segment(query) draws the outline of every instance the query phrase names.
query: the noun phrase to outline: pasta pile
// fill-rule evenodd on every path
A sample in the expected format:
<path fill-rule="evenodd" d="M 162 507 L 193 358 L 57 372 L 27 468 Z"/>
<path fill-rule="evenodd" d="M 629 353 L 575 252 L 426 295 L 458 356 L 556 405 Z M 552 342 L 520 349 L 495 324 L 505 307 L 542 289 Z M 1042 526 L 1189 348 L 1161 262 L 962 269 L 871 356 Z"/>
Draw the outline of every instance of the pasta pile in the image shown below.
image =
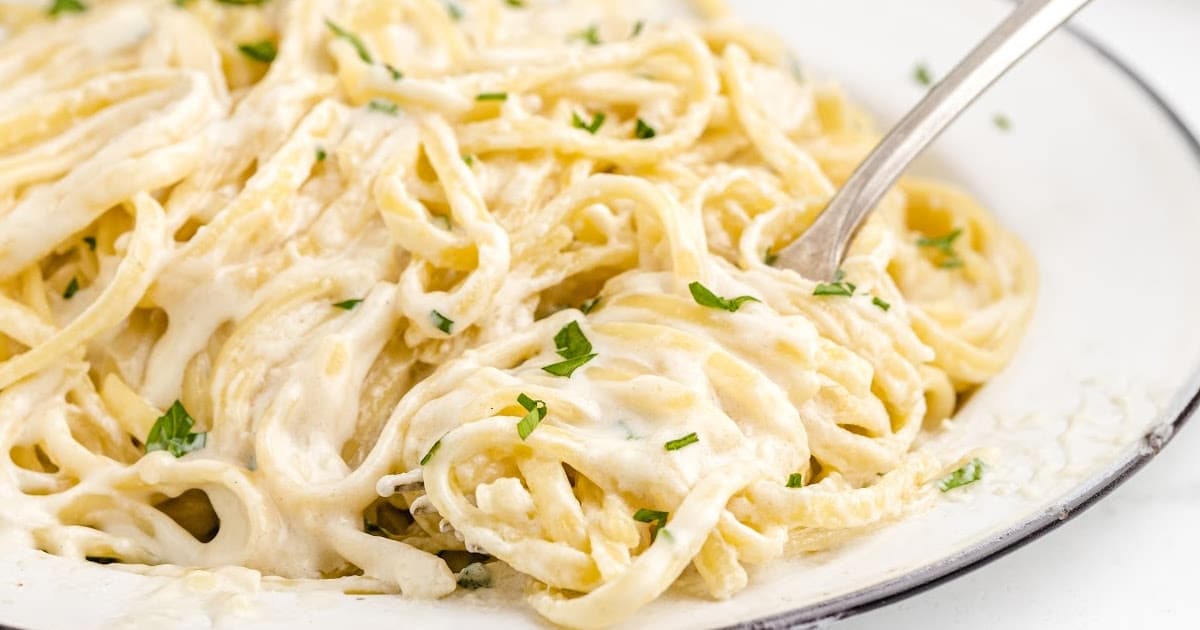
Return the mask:
<path fill-rule="evenodd" d="M 851 248 L 839 280 L 818 283 L 771 265 L 772 253 L 800 235 L 878 138 L 868 122 L 836 89 L 798 77 L 778 41 L 737 21 L 719 2 L 702 2 L 687 19 L 645 2 L 585 0 L 190 0 L 59 1 L 0 5 L 0 257 L 0 531 L 45 552 L 158 573 L 233 564 L 337 589 L 434 597 L 485 584 L 492 557 L 530 578 L 529 604 L 551 622 L 593 628 L 624 620 L 693 566 L 714 598 L 730 597 L 748 583 L 747 569 L 794 549 L 820 549 L 904 512 L 952 465 L 912 447 L 921 430 L 953 414 L 957 396 L 996 375 L 1013 353 L 1032 308 L 1036 273 L 1026 250 L 968 196 L 942 183 L 907 178 L 882 202 Z"/>

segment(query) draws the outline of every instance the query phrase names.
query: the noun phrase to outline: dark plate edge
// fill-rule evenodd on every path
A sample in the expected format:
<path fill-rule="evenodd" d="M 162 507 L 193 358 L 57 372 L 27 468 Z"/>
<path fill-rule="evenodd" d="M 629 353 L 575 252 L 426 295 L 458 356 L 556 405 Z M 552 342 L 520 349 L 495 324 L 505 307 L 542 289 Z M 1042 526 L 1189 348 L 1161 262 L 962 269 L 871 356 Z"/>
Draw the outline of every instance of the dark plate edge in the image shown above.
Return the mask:
<path fill-rule="evenodd" d="M 814 605 L 723 627 L 723 630 L 770 630 L 818 628 L 916 595 L 972 571 L 1013 552 L 1047 534 L 1102 499 L 1130 478 L 1162 450 L 1188 421 L 1200 405 L 1200 387 L 1190 397 L 1173 421 L 1155 426 L 1143 436 L 1136 452 L 1105 476 L 1090 482 L 1090 486 L 1060 504 L 1058 510 L 1044 513 L 976 546 L 909 574 Z M 1066 25 L 1063 30 L 1092 50 L 1123 74 L 1152 102 L 1190 148 L 1200 167 L 1200 141 L 1179 115 L 1147 81 L 1125 61 L 1091 36 L 1071 25 Z"/>

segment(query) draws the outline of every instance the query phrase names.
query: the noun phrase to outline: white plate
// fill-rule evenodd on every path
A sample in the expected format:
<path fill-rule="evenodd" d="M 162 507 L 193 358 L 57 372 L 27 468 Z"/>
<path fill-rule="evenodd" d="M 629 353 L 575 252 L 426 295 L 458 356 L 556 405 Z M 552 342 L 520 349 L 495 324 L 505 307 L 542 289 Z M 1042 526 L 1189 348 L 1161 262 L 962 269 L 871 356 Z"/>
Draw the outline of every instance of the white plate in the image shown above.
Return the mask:
<path fill-rule="evenodd" d="M 1052 37 L 940 139 L 918 170 L 957 181 L 976 194 L 1032 247 L 1041 269 L 1042 289 L 1030 331 L 1013 365 L 974 396 L 960 413 L 955 427 L 931 444 L 952 453 L 967 446 L 992 445 L 995 463 L 982 484 L 950 495 L 931 511 L 875 532 L 834 552 L 783 561 L 752 572 L 750 587 L 727 602 L 709 602 L 684 585 L 639 613 L 629 627 L 686 628 L 755 622 L 754 628 L 784 627 L 837 618 L 896 599 L 968 570 L 1044 533 L 1111 490 L 1162 447 L 1195 407 L 1200 386 L 1200 299 L 1190 291 L 1200 259 L 1200 146 L 1149 89 L 1102 51 L 1069 32 Z M 26 551 L 7 551 L 0 563 L 0 622 L 28 628 L 80 628 L 114 624 L 189 627 L 223 625 L 260 628 L 393 626 L 510 628 L 541 624 L 524 605 L 517 590 L 478 591 L 429 603 L 394 597 L 267 591 L 245 570 L 206 571 L 182 583 L 127 574 Z M 835 79 L 886 123 L 896 119 L 922 95 L 910 76 L 918 60 L 942 73 L 1012 6 L 994 0 L 755 0 L 737 3 L 746 16 L 789 37 L 811 77 Z M 997 112 L 1013 121 L 1006 133 L 991 123 Z"/>

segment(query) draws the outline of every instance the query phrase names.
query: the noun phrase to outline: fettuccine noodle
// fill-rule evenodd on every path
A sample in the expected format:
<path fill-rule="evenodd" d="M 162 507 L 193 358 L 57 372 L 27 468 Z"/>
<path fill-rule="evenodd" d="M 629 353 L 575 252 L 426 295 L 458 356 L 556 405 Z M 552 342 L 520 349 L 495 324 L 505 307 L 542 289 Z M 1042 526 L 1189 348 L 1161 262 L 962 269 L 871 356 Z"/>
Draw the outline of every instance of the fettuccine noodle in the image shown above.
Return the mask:
<path fill-rule="evenodd" d="M 838 281 L 821 284 L 770 264 L 774 252 L 800 235 L 878 138 L 869 121 L 834 88 L 799 77 L 778 41 L 739 22 L 720 1 L 697 2 L 687 18 L 640 1 L 358 0 L 6 2 L 0 11 L 0 331 L 0 537 L 58 555 L 159 572 L 231 565 L 337 589 L 440 598 L 466 583 L 454 559 L 500 561 L 529 578 L 529 604 L 550 621 L 579 628 L 616 624 L 663 593 L 691 566 L 715 598 L 730 597 L 748 584 L 747 567 L 777 559 L 788 549 L 821 549 L 899 516 L 937 491 L 931 482 L 955 467 L 913 446 L 920 433 L 954 413 L 957 397 L 1001 371 L 1015 350 L 1037 292 L 1034 265 L 1024 248 L 965 193 L 940 182 L 906 178 L 885 198 L 854 242 Z"/>

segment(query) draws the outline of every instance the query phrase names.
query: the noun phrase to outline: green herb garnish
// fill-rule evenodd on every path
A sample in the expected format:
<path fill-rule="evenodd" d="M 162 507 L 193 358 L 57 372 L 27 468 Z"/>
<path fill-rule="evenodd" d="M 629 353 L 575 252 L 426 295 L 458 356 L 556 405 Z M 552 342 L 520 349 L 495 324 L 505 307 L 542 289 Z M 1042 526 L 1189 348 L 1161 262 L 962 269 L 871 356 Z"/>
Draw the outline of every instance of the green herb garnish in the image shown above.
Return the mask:
<path fill-rule="evenodd" d="M 87 6 L 83 4 L 80 0 L 54 0 L 47 11 L 48 15 L 55 17 L 65 13 L 80 13 L 87 10 Z"/>
<path fill-rule="evenodd" d="M 643 31 L 645 24 L 644 20 L 638 20 L 632 28 L 631 33 L 631 37 L 637 37 Z"/>
<path fill-rule="evenodd" d="M 585 130 L 594 135 L 605 122 L 606 116 L 603 112 L 598 112 L 592 115 L 591 122 L 585 122 L 583 118 L 578 113 L 572 112 L 572 123 L 574 127 Z"/>
<path fill-rule="evenodd" d="M 652 524 L 651 529 L 651 541 L 653 542 L 657 536 L 657 532 L 665 526 L 669 517 L 669 512 L 646 509 L 647 508 L 640 508 L 632 515 L 635 521 Z"/>
<path fill-rule="evenodd" d="M 769 266 L 773 266 L 778 259 L 779 255 L 771 250 L 769 249 L 764 252 L 763 260 L 764 264 Z"/>
<path fill-rule="evenodd" d="M 450 319 L 436 310 L 431 310 L 431 317 L 434 324 L 438 329 L 447 334 L 450 334 L 454 324 L 453 320 Z"/>
<path fill-rule="evenodd" d="M 669 441 L 664 444 L 665 450 L 670 451 L 678 450 L 687 446 L 698 442 L 699 440 L 697 433 L 693 432 L 680 438 Z"/>
<path fill-rule="evenodd" d="M 585 301 L 579 307 L 582 313 L 587 314 L 593 311 L 600 301 L 600 297 L 596 297 Z"/>
<path fill-rule="evenodd" d="M 523 8 L 526 6 L 523 0 L 505 0 L 506 4 L 511 7 L 518 8 Z"/>
<path fill-rule="evenodd" d="M 350 310 L 354 309 L 357 305 L 364 301 L 363 299 L 348 299 L 340 302 L 334 303 L 333 304 L 334 307 L 345 310 Z"/>
<path fill-rule="evenodd" d="M 803 487 L 804 483 L 803 474 L 798 472 L 789 475 L 786 485 L 787 488 L 798 488 Z"/>
<path fill-rule="evenodd" d="M 427 452 L 418 463 L 422 466 L 427 465 L 432 458 L 439 449 L 441 444 L 441 439 L 439 438 L 430 448 Z"/>
<path fill-rule="evenodd" d="M 574 37 L 583 41 L 590 45 L 598 45 L 602 43 L 599 34 L 597 25 L 594 24 L 576 34 Z"/>
<path fill-rule="evenodd" d="M 273 41 L 267 40 L 262 41 L 240 44 L 237 49 L 243 54 L 251 59 L 265 63 L 269 63 L 273 62 L 277 55 L 277 48 Z"/>
<path fill-rule="evenodd" d="M 636 121 L 635 132 L 635 137 L 639 139 L 650 139 L 658 135 L 654 128 L 647 124 L 644 120 L 639 117 Z"/>
<path fill-rule="evenodd" d="M 461 7 L 452 2 L 446 2 L 446 10 L 452 19 L 459 21 L 464 17 L 464 13 Z"/>
<path fill-rule="evenodd" d="M 315 158 L 317 162 L 323 162 L 327 157 L 327 152 L 321 147 L 317 147 L 315 150 Z"/>
<path fill-rule="evenodd" d="M 993 116 L 993 122 L 996 127 L 1004 131 L 1009 131 L 1011 128 L 1011 121 L 1007 116 L 1001 113 L 998 113 Z"/>
<path fill-rule="evenodd" d="M 76 277 L 72 277 L 61 296 L 65 299 L 71 299 L 78 291 L 80 287 Z"/>
<path fill-rule="evenodd" d="M 547 413 L 547 408 L 544 401 L 532 399 L 524 393 L 520 393 L 517 399 L 518 403 L 528 412 L 517 424 L 518 434 L 523 441 L 533 432 L 545 417 Z"/>
<path fill-rule="evenodd" d="M 461 157 L 468 167 L 473 167 L 475 163 L 475 156 L 468 154 Z"/>
<path fill-rule="evenodd" d="M 91 251 L 95 251 L 97 246 L 97 241 L 95 237 L 91 236 L 87 236 L 82 239 L 87 245 Z"/>
<path fill-rule="evenodd" d="M 950 233 L 937 237 L 919 237 L 916 244 L 921 247 L 930 247 L 939 251 L 943 257 L 938 266 L 944 268 L 954 268 L 961 267 L 963 263 L 953 248 L 953 244 L 958 237 L 961 236 L 962 228 L 952 230 Z"/>
<path fill-rule="evenodd" d="M 885 312 L 889 310 L 891 305 L 886 301 L 873 295 L 872 300 L 873 304 L 881 309 Z"/>
<path fill-rule="evenodd" d="M 829 283 L 820 283 L 814 289 L 813 296 L 852 296 L 856 289 L 856 285 L 844 280 L 845 275 L 843 271 L 839 269 L 836 273 L 833 282 Z"/>
<path fill-rule="evenodd" d="M 597 356 L 592 350 L 592 345 L 583 332 L 577 321 L 572 321 L 561 329 L 555 336 L 556 352 L 566 360 L 545 366 L 541 369 L 547 372 L 559 376 L 570 377 L 575 370 Z"/>
<path fill-rule="evenodd" d="M 689 284 L 689 289 L 694 300 L 697 304 L 708 307 L 722 309 L 731 312 L 736 312 L 747 301 L 759 302 L 760 300 L 748 295 L 739 296 L 731 299 L 718 296 L 699 282 L 697 281 Z"/>
<path fill-rule="evenodd" d="M 476 95 L 476 101 L 506 101 L 508 97 L 507 92 L 483 92 Z"/>
<path fill-rule="evenodd" d="M 343 28 L 328 18 L 324 22 L 335 36 L 345 40 L 353 46 L 361 60 L 369 64 L 373 63 L 373 59 L 364 42 L 355 34 Z"/>
<path fill-rule="evenodd" d="M 388 63 L 383 64 L 393 80 L 400 80 L 403 78 L 403 74 L 400 70 Z"/>
<path fill-rule="evenodd" d="M 941 491 L 944 492 L 979 481 L 982 477 L 984 465 L 983 461 L 979 458 L 975 458 L 940 481 L 938 486 Z"/>
<path fill-rule="evenodd" d="M 914 68 L 913 75 L 914 80 L 919 84 L 925 86 L 930 86 L 933 82 L 932 75 L 928 67 L 925 64 L 921 63 Z"/>
<path fill-rule="evenodd" d="M 399 107 L 397 103 L 383 99 L 373 99 L 368 104 L 368 109 L 378 112 L 394 116 L 399 114 Z"/>
<path fill-rule="evenodd" d="M 147 437 L 145 449 L 147 453 L 158 451 L 167 451 L 177 458 L 205 447 L 207 433 L 192 433 L 194 421 L 180 401 L 176 400 L 163 416 L 156 420 Z"/>

